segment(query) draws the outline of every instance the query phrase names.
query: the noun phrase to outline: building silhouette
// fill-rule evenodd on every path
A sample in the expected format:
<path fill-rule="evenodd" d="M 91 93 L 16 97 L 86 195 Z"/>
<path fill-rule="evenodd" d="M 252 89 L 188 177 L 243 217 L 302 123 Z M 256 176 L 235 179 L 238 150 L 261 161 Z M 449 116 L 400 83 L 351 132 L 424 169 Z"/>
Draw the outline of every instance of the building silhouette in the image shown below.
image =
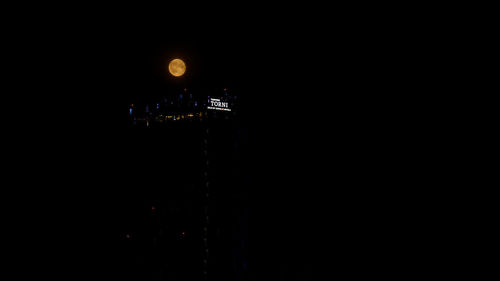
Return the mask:
<path fill-rule="evenodd" d="M 128 130 L 126 141 L 129 155 L 126 172 L 140 193 L 147 189 L 148 199 L 131 197 L 118 204 L 116 215 L 116 234 L 120 273 L 125 280 L 245 280 L 247 265 L 248 226 L 247 183 L 244 172 L 241 167 L 241 147 L 245 141 L 245 133 L 239 122 L 238 109 L 238 98 L 225 89 L 208 94 L 193 93 L 187 89 L 180 89 L 178 93 L 167 95 L 148 103 L 133 103 L 123 110 L 127 114 Z M 213 98 L 224 101 L 226 110 L 209 109 Z"/>

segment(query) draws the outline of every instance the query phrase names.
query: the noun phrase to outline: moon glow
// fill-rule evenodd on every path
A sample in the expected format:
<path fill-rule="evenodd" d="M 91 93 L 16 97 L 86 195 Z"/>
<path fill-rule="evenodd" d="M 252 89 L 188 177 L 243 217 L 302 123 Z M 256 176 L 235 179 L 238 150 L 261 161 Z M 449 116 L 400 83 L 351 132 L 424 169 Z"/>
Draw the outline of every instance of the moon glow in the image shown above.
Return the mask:
<path fill-rule="evenodd" d="M 180 59 L 175 59 L 170 62 L 168 67 L 169 71 L 173 76 L 178 77 L 182 76 L 185 72 L 186 70 L 186 66 L 184 62 Z"/>

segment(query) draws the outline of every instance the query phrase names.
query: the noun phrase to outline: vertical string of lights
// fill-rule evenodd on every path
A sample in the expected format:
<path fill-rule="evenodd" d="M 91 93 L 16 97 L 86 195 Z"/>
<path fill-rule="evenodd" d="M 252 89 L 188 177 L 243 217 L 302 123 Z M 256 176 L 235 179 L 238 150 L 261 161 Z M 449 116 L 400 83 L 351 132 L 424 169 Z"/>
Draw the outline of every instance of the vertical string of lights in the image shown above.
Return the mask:
<path fill-rule="evenodd" d="M 209 201 L 210 191 L 209 170 L 209 166 L 208 147 L 208 143 L 210 131 L 208 125 L 205 130 L 204 141 L 204 159 L 205 163 L 204 180 L 205 186 L 204 193 L 204 201 L 205 203 L 203 209 L 204 213 L 203 214 L 203 222 L 204 220 L 203 229 L 203 244 L 204 248 L 203 263 L 203 268 L 204 280 L 208 280 L 208 270 L 209 248 L 208 242 L 209 214 Z"/>

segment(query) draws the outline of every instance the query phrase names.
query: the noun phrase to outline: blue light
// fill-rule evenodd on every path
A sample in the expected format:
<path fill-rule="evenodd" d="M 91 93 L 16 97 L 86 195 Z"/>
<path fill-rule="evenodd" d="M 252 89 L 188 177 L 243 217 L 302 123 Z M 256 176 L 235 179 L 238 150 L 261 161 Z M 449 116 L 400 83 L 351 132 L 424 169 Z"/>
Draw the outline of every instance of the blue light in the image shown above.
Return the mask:
<path fill-rule="evenodd" d="M 159 108 L 159 103 L 156 104 L 157 108 L 158 110 Z"/>
<path fill-rule="evenodd" d="M 133 110 L 131 107 L 129 110 L 129 114 L 132 115 L 133 115 Z"/>

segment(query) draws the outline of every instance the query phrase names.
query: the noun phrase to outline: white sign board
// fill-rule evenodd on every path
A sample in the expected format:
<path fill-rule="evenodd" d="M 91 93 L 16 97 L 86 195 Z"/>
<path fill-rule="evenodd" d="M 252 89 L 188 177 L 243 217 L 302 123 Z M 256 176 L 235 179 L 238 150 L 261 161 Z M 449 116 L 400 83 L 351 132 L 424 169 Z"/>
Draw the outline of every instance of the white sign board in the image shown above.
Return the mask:
<path fill-rule="evenodd" d="M 215 98 L 211 98 L 207 107 L 207 109 L 217 110 L 224 111 L 231 111 L 231 109 L 229 107 L 229 106 L 228 102 L 221 101 L 220 99 Z"/>

